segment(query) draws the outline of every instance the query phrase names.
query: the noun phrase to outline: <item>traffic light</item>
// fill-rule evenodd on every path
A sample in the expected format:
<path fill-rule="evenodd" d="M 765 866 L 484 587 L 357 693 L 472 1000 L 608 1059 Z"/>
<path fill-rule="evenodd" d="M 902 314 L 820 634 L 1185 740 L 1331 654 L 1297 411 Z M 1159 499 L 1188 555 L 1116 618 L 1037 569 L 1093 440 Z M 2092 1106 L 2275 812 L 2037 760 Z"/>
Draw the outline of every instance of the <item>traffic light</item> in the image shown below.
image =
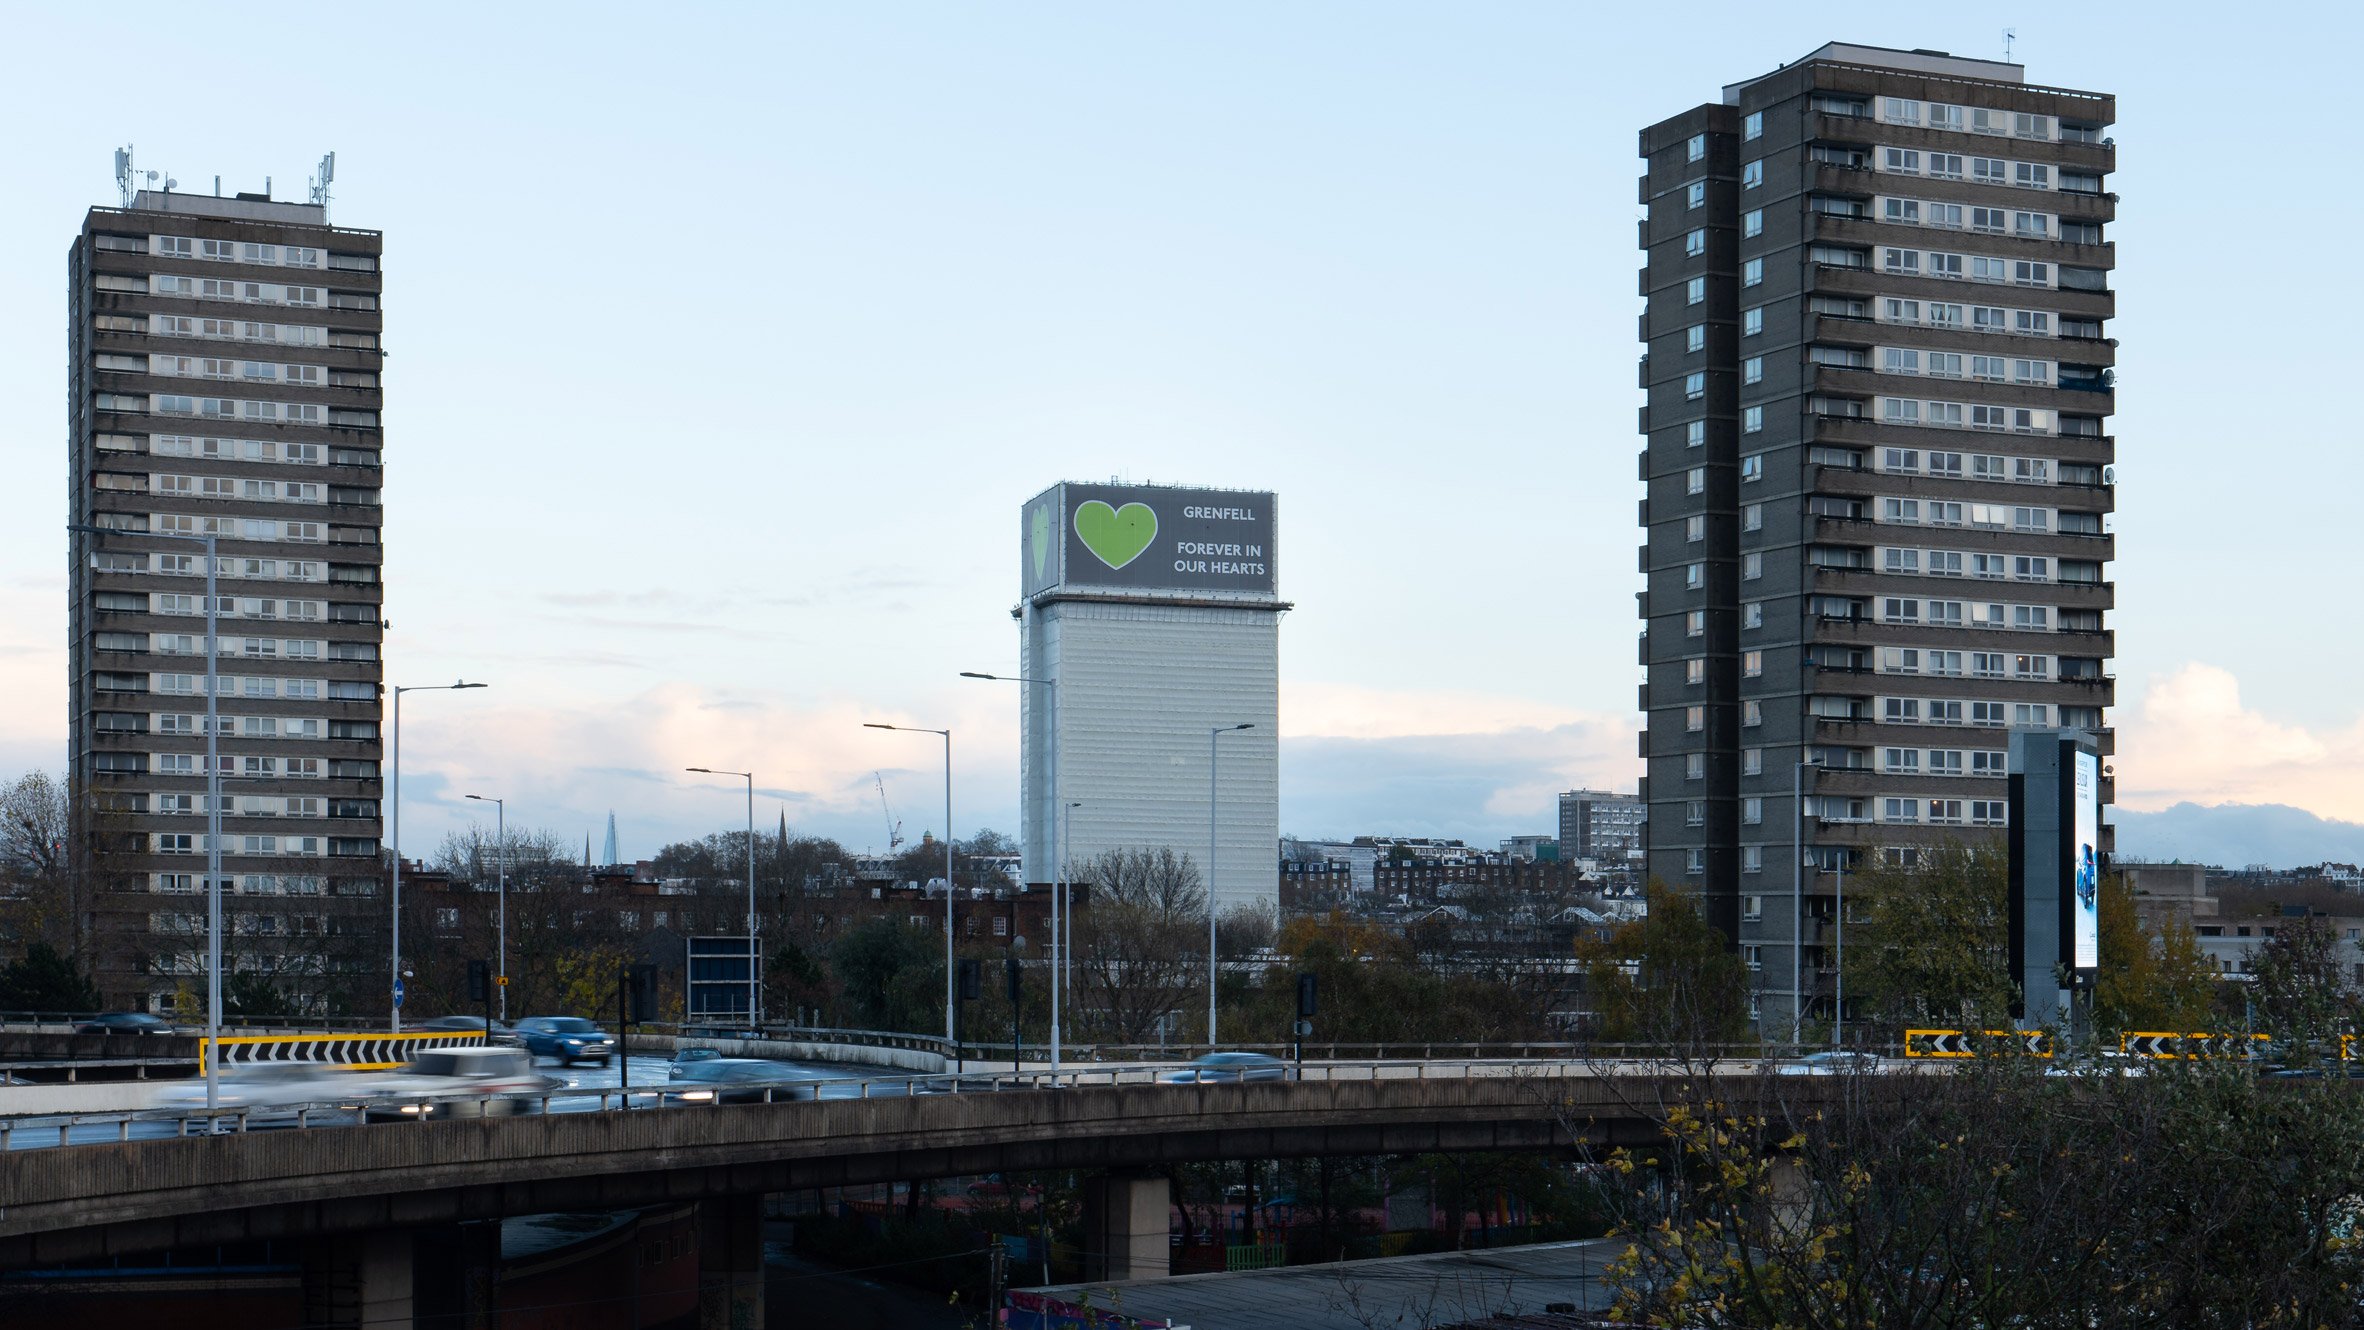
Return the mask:
<path fill-rule="evenodd" d="M 1317 976 L 1313 973 L 1300 973 L 1297 978 L 1297 1013 L 1300 1018 L 1310 1018 L 1317 1013 Z"/>
<path fill-rule="evenodd" d="M 467 992 L 470 1001 L 479 1003 L 490 1001 L 490 964 L 483 960 L 470 960 L 467 964 Z"/>
<path fill-rule="evenodd" d="M 981 997 L 981 964 L 976 958 L 959 959 L 957 971 L 959 996 L 963 1000 L 973 1000 Z"/>
<path fill-rule="evenodd" d="M 634 1022 L 648 1022 L 657 1019 L 658 994 L 657 989 L 657 968 L 654 964 L 640 963 L 631 966 L 628 973 L 630 1019 Z"/>

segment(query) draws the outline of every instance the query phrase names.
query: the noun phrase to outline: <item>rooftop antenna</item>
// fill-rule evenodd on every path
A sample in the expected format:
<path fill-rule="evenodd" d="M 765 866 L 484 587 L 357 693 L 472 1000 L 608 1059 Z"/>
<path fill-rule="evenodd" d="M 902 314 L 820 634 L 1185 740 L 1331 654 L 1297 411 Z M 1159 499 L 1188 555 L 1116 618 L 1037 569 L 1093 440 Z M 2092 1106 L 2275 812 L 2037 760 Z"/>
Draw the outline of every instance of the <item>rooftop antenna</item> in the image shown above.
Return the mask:
<path fill-rule="evenodd" d="M 2004 33 L 2006 46 L 2005 53 L 2005 62 L 2009 63 L 2012 57 L 2012 47 L 2015 36 L 2015 29 L 2007 28 Z"/>
<path fill-rule="evenodd" d="M 134 181 L 136 174 L 133 165 L 133 145 L 126 145 L 114 151 L 115 176 L 124 208 L 130 207 L 135 189 Z"/>
<path fill-rule="evenodd" d="M 310 202 L 321 207 L 325 218 L 331 195 L 330 186 L 334 179 L 335 163 L 335 153 L 331 151 L 323 155 L 317 173 L 310 183 Z"/>

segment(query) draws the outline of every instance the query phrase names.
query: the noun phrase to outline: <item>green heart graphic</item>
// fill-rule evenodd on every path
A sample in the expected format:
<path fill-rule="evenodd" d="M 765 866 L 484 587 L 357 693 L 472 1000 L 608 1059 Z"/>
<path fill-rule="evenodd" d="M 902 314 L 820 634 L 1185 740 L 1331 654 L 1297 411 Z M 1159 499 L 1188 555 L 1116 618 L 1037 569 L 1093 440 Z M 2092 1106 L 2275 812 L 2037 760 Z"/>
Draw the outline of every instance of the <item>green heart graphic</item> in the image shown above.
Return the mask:
<path fill-rule="evenodd" d="M 1050 504 L 1037 505 L 1031 516 L 1029 537 L 1034 577 L 1039 582 L 1044 578 L 1051 546 L 1052 522 Z"/>
<path fill-rule="evenodd" d="M 1147 504 L 1132 502 L 1117 510 L 1104 501 L 1092 500 L 1077 506 L 1074 517 L 1075 531 L 1086 547 L 1112 570 L 1122 569 L 1142 554 L 1156 537 L 1158 526 L 1156 514 Z"/>

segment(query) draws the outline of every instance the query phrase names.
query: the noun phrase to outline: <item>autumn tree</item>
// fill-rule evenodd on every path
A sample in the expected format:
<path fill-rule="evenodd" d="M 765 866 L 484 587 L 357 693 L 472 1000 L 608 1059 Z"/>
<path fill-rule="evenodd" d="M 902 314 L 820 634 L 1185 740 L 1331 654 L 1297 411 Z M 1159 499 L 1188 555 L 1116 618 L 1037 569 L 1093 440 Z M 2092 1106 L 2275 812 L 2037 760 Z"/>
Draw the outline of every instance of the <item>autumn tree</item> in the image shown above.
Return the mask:
<path fill-rule="evenodd" d="M 2318 1052 L 2336 1049 L 2340 1033 L 2354 1032 L 2360 996 L 2340 952 L 2339 942 L 2329 923 L 2313 915 L 2282 920 L 2250 959 L 2250 990 L 2257 1028 L 2278 1038 L 2292 1061 L 2311 1061 Z"/>
<path fill-rule="evenodd" d="M 2099 1031 L 2198 1031 L 2206 1028 L 2219 983 L 2187 921 L 2172 918 L 2155 938 L 2140 926 L 2133 891 L 2120 874 L 2102 879 L 2099 898 L 2099 961 L 2095 993 L 2095 1025 Z"/>
<path fill-rule="evenodd" d="M 1575 955 L 1583 968 L 1595 1037 L 1604 1043 L 1650 1045 L 1686 1055 L 1708 1056 L 1752 1038 L 1745 972 L 1726 939 L 1701 916 L 1694 898 L 1684 890 L 1653 881 L 1647 888 L 1645 916 L 1619 925 L 1604 939 L 1579 939 Z"/>
<path fill-rule="evenodd" d="M 1849 880 L 1850 921 L 1845 958 L 1846 991 L 1869 1012 L 1871 1023 L 1895 1038 L 1904 1028 L 1930 1026 L 1952 1028 L 2007 1024 L 2017 991 L 2008 968 L 2008 861 L 2000 847 L 1973 847 L 1951 840 L 1923 851 L 1912 864 L 1878 863 Z"/>

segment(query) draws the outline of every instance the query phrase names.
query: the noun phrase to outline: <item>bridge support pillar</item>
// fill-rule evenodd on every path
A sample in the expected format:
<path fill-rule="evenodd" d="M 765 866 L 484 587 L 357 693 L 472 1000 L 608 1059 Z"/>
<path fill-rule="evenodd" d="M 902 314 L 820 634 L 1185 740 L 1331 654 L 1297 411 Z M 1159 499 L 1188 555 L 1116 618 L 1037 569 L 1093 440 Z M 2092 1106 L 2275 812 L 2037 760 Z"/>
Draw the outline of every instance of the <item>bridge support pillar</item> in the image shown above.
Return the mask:
<path fill-rule="evenodd" d="M 699 1202 L 697 1219 L 700 1247 L 699 1282 L 699 1330 L 763 1330 L 765 1314 L 761 1195 L 716 1197 Z"/>
<path fill-rule="evenodd" d="M 365 1327 L 412 1327 L 414 1319 L 414 1234 L 404 1229 L 327 1236 L 316 1240 L 304 1259 L 302 1288 L 305 1325 L 330 1330 L 361 1330 Z"/>
<path fill-rule="evenodd" d="M 1768 1188 L 1769 1216 L 1772 1224 L 1783 1237 L 1797 1237 L 1808 1231 L 1814 1221 L 1812 1185 L 1804 1167 L 1789 1153 L 1775 1153 L 1769 1160 Z"/>
<path fill-rule="evenodd" d="M 1110 1174 L 1087 1181 L 1084 1197 L 1085 1279 L 1110 1282 L 1167 1277 L 1171 1272 L 1170 1230 L 1171 1218 L 1171 1183 L 1164 1177 L 1121 1174 Z"/>
<path fill-rule="evenodd" d="M 412 1249 L 416 1268 L 415 1323 L 417 1330 L 491 1330 L 498 1324 L 498 1305 L 501 1223 L 496 1220 L 456 1224 L 417 1232 Z"/>

